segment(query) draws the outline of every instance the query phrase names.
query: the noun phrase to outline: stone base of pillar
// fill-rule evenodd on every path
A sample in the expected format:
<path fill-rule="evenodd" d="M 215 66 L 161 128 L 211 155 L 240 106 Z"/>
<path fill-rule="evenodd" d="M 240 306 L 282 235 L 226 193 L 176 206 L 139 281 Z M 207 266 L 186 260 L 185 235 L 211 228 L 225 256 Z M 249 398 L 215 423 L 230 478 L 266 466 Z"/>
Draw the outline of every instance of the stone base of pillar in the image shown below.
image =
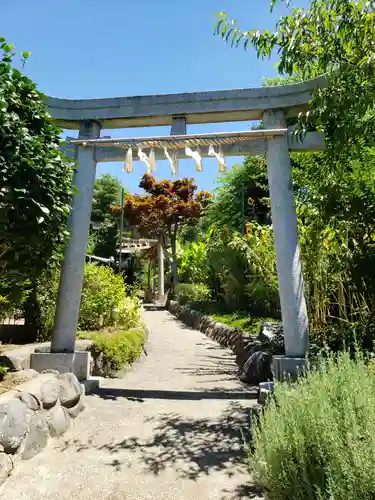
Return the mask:
<path fill-rule="evenodd" d="M 84 352 L 69 353 L 32 353 L 30 357 L 30 367 L 38 372 L 49 369 L 58 370 L 60 374 L 70 372 L 76 375 L 76 376 L 80 381 L 89 379 L 90 373 L 90 368 L 91 354 L 88 352 Z"/>
<path fill-rule="evenodd" d="M 287 381 L 289 380 L 294 381 L 299 376 L 304 374 L 306 370 L 307 366 L 307 362 L 306 358 L 295 358 L 279 355 L 281 356 L 273 356 L 273 369 L 274 379 L 278 381 Z"/>
<path fill-rule="evenodd" d="M 259 384 L 258 399 L 258 403 L 262 405 L 265 405 L 269 399 L 270 399 L 274 391 L 274 382 L 261 382 Z"/>
<path fill-rule="evenodd" d="M 100 387 L 100 381 L 105 379 L 102 377 L 95 377 L 91 376 L 86 380 L 84 380 L 80 381 L 83 392 L 83 395 L 88 395 L 92 393 Z"/>

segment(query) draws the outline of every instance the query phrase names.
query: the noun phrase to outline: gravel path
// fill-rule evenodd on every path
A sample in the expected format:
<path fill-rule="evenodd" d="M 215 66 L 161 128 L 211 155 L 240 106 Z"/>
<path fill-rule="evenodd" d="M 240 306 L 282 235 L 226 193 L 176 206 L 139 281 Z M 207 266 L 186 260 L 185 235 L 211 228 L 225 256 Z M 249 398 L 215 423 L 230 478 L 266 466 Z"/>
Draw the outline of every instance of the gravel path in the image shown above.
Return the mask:
<path fill-rule="evenodd" d="M 62 439 L 54 441 L 43 453 L 19 467 L 0 492 L 0 497 L 9 500 L 123 500 L 229 500 L 251 498 L 262 498 L 256 488 L 248 482 L 250 478 L 243 463 L 241 428 L 248 420 L 248 409 L 255 404 L 255 393 L 241 385 L 235 376 L 235 367 L 232 354 L 198 332 L 187 328 L 163 311 L 144 312 L 145 320 L 151 330 L 147 356 L 139 362 L 121 379 L 104 380 L 96 394 L 87 397 L 86 411 L 75 421 L 74 427 Z"/>

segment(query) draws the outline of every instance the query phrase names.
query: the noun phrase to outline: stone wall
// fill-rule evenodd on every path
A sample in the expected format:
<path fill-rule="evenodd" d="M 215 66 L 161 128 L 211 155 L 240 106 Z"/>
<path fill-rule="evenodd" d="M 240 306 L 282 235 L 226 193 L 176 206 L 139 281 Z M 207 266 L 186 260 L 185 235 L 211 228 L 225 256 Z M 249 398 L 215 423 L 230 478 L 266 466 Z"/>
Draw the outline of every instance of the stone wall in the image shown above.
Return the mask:
<path fill-rule="evenodd" d="M 84 408 L 83 398 L 85 390 L 73 373 L 60 374 L 52 371 L 40 375 L 35 372 L 35 378 L 0 396 L 0 485 L 10 475 L 18 460 L 29 460 L 42 451 L 47 446 L 49 439 L 61 436 L 70 428 L 72 420 L 78 417 Z"/>
<path fill-rule="evenodd" d="M 257 336 L 246 334 L 240 330 L 215 321 L 210 317 L 203 314 L 186 306 L 181 305 L 175 301 L 170 301 L 168 307 L 169 311 L 178 319 L 187 325 L 195 329 L 200 331 L 223 346 L 231 348 L 236 355 L 241 355 L 249 344 L 261 346 Z"/>
<path fill-rule="evenodd" d="M 231 349 L 236 357 L 236 363 L 239 368 L 239 375 L 242 380 L 249 383 L 258 383 L 272 378 L 271 368 L 272 354 L 283 354 L 284 350 L 282 329 L 281 325 L 264 323 L 261 333 L 260 331 L 258 335 L 253 335 L 236 328 L 230 327 L 226 325 L 215 321 L 210 317 L 203 314 L 186 306 L 181 305 L 175 301 L 168 302 L 168 311 L 185 324 L 195 329 L 200 331 L 223 346 Z"/>

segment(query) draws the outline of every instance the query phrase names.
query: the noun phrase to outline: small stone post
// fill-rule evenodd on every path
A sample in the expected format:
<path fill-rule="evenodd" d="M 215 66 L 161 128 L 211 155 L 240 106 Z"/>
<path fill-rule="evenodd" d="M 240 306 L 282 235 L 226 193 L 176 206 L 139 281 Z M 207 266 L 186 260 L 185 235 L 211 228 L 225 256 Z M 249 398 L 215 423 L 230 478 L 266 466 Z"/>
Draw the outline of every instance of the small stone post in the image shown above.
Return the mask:
<path fill-rule="evenodd" d="M 308 319 L 304 291 L 304 285 L 301 266 L 297 227 L 297 221 L 292 182 L 292 169 L 289 154 L 287 139 L 286 135 L 268 140 L 267 163 L 269 188 L 271 200 L 272 219 L 274 234 L 277 269 L 285 344 L 285 356 L 274 356 L 274 368 L 276 378 L 282 378 L 285 372 L 292 376 L 296 375 L 299 368 L 304 365 L 304 357 L 308 348 Z M 278 110 L 265 112 L 263 119 L 265 128 L 271 129 L 287 128 L 283 112 Z"/>
<path fill-rule="evenodd" d="M 155 298 L 156 294 L 156 280 L 157 282 L 156 275 L 156 261 L 154 261 L 153 264 L 153 274 L 152 278 L 153 288 L 153 295 Z"/>
<path fill-rule="evenodd" d="M 165 295 L 164 280 L 164 250 L 161 242 L 158 242 L 157 247 L 158 269 L 158 296 L 159 300 L 163 300 Z"/>

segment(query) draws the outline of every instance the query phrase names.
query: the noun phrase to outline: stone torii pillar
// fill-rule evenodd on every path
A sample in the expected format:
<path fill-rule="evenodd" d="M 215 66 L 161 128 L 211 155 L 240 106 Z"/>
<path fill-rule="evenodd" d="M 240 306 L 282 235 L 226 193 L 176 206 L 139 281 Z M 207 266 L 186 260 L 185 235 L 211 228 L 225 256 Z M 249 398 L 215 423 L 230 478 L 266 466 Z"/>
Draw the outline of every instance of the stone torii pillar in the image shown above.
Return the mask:
<path fill-rule="evenodd" d="M 93 191 L 96 171 L 95 149 L 91 146 L 79 145 L 77 153 L 77 163 L 73 179 L 73 185 L 77 188 L 77 193 L 73 195 L 72 210 L 69 219 L 69 227 L 72 236 L 67 242 L 65 250 L 58 295 L 51 347 L 51 353 L 38 353 L 31 356 L 31 366 L 38 371 L 49 368 L 57 369 L 61 372 L 73 372 L 81 379 L 87 379 L 89 375 L 89 353 L 83 352 L 75 352 L 75 343 L 83 282 L 85 260 L 91 216 Z M 80 126 L 79 139 L 86 139 L 98 138 L 100 134 L 100 124 L 94 121 L 83 121 Z"/>
<path fill-rule="evenodd" d="M 278 280 L 279 286 L 285 349 L 285 356 L 274 356 L 274 366 L 275 376 L 278 380 L 283 378 L 284 373 L 293 376 L 297 375 L 299 370 L 305 365 L 305 358 L 308 348 L 308 319 L 304 291 L 304 283 L 302 274 L 297 227 L 297 221 L 292 182 L 292 168 L 289 153 L 287 135 L 268 140 L 267 159 L 268 177 L 275 245 Z M 266 129 L 287 128 L 284 114 L 280 109 L 264 112 L 263 121 Z"/>

